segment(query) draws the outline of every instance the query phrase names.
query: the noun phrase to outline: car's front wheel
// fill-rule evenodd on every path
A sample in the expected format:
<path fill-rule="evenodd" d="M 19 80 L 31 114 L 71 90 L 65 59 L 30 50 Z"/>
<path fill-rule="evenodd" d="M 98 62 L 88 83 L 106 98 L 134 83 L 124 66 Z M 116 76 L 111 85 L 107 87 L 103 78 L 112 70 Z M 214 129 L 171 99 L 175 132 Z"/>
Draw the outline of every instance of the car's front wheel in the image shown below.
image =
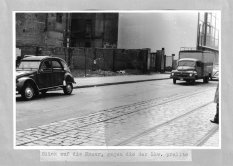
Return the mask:
<path fill-rule="evenodd" d="M 73 90 L 73 86 L 72 83 L 67 83 L 66 86 L 63 87 L 63 90 L 64 94 L 69 95 L 71 94 Z"/>
<path fill-rule="evenodd" d="M 21 96 L 26 100 L 30 100 L 34 97 L 35 93 L 35 91 L 33 87 L 30 83 L 27 83 L 24 87 L 21 93 Z"/>

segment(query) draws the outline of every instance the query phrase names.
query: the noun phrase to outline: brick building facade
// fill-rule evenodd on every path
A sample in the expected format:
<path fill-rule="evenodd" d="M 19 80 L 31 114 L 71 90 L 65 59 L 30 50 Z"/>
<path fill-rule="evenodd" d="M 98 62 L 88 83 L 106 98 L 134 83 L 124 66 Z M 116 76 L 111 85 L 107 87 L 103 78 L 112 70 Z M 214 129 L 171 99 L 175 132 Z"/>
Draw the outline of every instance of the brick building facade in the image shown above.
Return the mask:
<path fill-rule="evenodd" d="M 117 46 L 118 32 L 118 13 L 72 13 L 71 28 L 71 43 L 73 47 L 84 47 L 111 48 L 116 48 Z"/>
<path fill-rule="evenodd" d="M 158 51 L 153 57 L 151 54 L 150 49 L 117 49 L 118 37 L 118 25 L 119 13 L 16 13 L 16 56 L 23 58 L 26 55 L 50 55 L 62 58 L 67 62 L 71 69 L 92 70 L 90 69 L 110 70 L 115 71 L 119 70 L 132 69 L 140 70 L 144 72 L 151 70 L 161 71 L 164 69 L 162 64 L 158 70 L 155 65 L 160 61 L 163 60 L 164 54 L 164 49 L 161 55 Z M 151 59 L 156 59 L 156 62 Z"/>
<path fill-rule="evenodd" d="M 65 15 L 57 13 L 17 13 L 16 16 L 16 46 L 18 47 L 27 46 L 46 47 L 44 46 L 51 47 L 59 47 L 63 46 L 64 35 L 64 31 L 66 26 L 66 19 Z"/>
<path fill-rule="evenodd" d="M 117 44 L 118 32 L 118 13 L 53 13 L 16 13 L 16 47 L 21 50 L 21 54 L 23 55 L 27 54 L 40 55 L 42 48 L 61 47 L 94 47 L 103 48 L 105 47 L 116 48 Z"/>

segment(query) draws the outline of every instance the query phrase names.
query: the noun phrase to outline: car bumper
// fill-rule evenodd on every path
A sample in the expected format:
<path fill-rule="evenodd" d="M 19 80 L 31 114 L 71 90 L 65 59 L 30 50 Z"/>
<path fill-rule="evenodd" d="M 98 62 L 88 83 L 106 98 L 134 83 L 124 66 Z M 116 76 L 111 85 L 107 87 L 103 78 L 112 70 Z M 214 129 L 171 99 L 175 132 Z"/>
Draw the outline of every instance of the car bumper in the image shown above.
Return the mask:
<path fill-rule="evenodd" d="M 16 89 L 15 87 L 16 94 L 20 94 L 21 87 L 22 87 L 20 83 L 18 82 L 16 82 Z"/>
<path fill-rule="evenodd" d="M 194 76 L 187 76 L 189 77 L 185 76 L 183 77 L 181 76 L 171 76 L 171 78 L 178 80 L 194 80 L 197 78 Z"/>

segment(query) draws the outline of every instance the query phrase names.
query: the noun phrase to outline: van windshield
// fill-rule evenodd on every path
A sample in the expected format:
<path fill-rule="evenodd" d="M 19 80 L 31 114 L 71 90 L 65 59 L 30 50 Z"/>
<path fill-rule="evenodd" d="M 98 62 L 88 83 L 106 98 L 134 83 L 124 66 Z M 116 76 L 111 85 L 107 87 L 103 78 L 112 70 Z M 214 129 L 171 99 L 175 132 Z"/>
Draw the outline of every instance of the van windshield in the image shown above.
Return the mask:
<path fill-rule="evenodd" d="M 178 66 L 184 66 L 195 67 L 196 62 L 194 61 L 179 61 L 178 64 Z"/>

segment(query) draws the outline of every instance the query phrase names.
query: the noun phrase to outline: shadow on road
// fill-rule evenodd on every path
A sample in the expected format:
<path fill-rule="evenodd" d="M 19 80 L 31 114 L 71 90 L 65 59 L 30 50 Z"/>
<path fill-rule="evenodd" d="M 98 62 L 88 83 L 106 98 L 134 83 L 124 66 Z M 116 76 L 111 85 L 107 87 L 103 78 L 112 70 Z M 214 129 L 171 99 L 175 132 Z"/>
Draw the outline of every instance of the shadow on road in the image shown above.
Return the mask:
<path fill-rule="evenodd" d="M 50 92 L 45 94 L 40 94 L 36 96 L 32 99 L 32 101 L 41 100 L 54 98 L 58 99 L 56 98 L 64 98 L 69 97 L 75 94 L 67 95 L 66 95 L 63 93 L 55 92 L 57 93 L 53 92 Z M 20 95 L 18 96 L 16 96 L 16 102 L 26 102 Z"/>
<path fill-rule="evenodd" d="M 216 86 L 216 82 L 215 84 L 216 81 L 211 82 L 210 80 L 209 83 L 198 82 L 192 83 L 185 82 L 181 81 L 180 82 L 178 81 L 177 80 L 176 84 L 173 85 L 187 86 L 198 86 L 207 85 L 211 85 Z"/>

